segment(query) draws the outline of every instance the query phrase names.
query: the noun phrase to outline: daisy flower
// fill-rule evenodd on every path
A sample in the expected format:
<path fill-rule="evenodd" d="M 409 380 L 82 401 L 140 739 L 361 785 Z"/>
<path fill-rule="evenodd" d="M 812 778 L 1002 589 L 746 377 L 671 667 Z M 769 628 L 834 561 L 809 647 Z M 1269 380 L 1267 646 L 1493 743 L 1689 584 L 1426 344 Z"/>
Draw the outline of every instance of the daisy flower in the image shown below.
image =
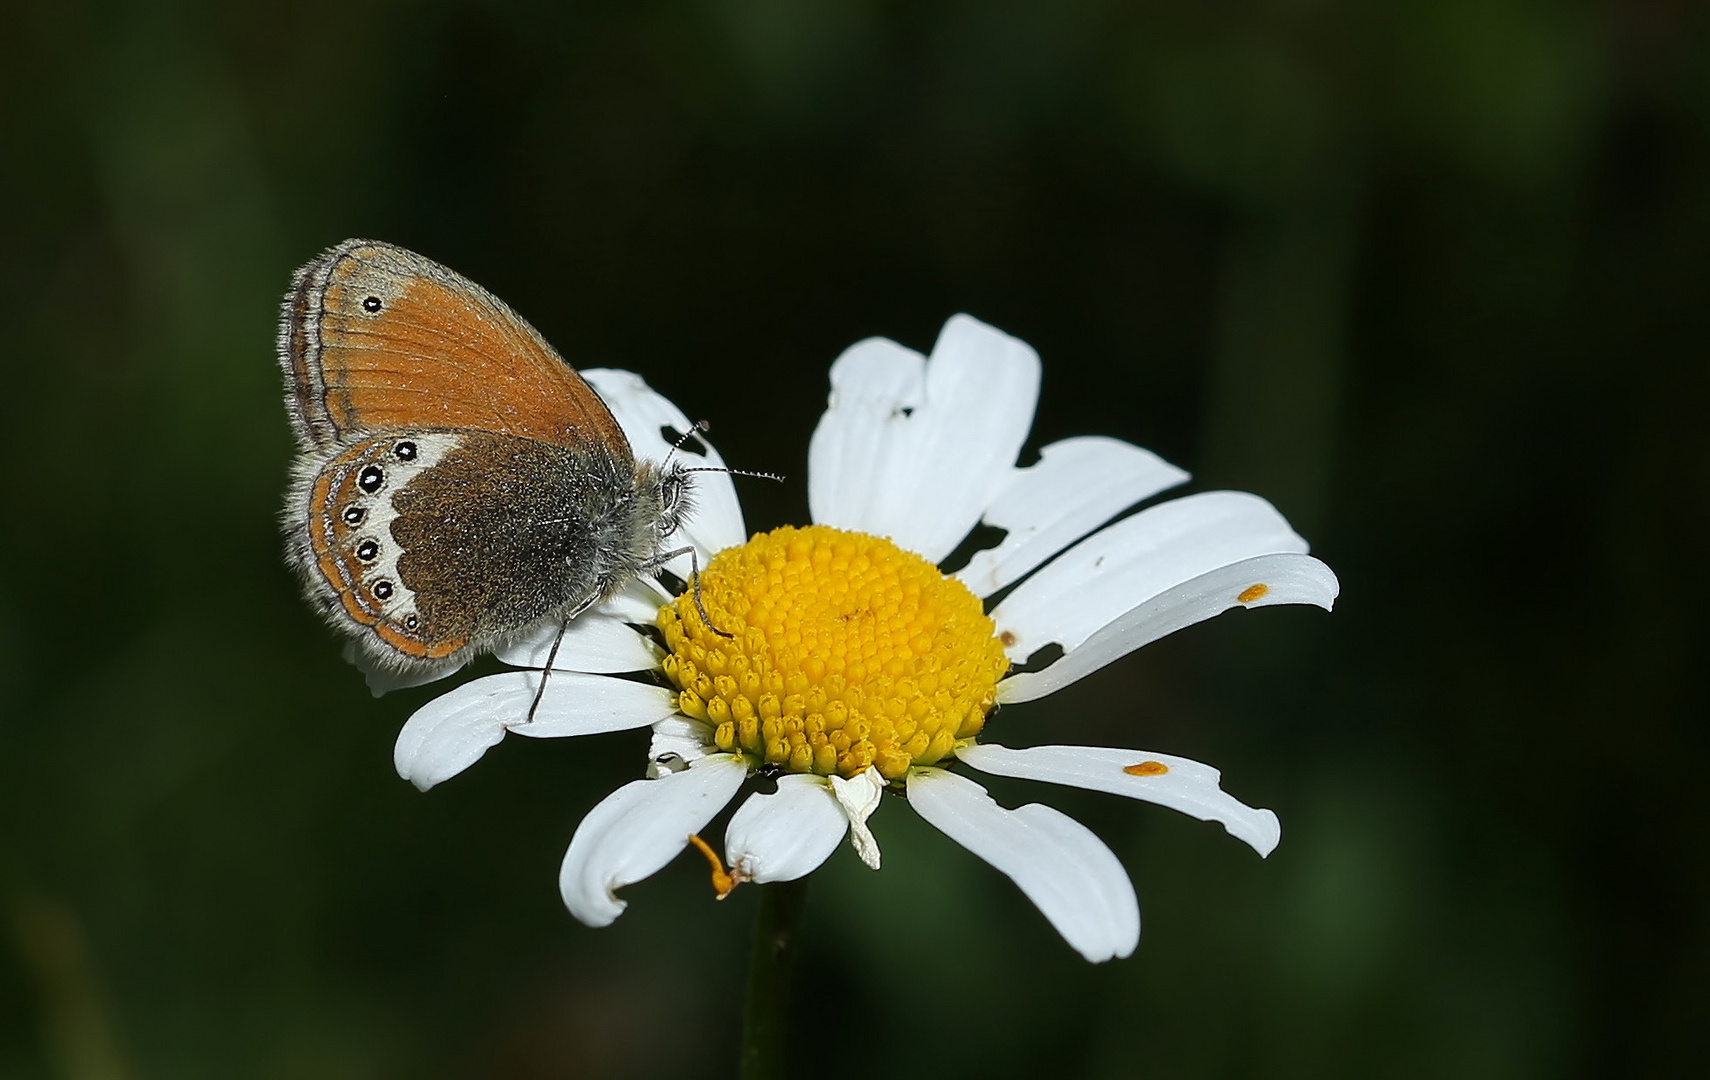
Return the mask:
<path fill-rule="evenodd" d="M 830 400 L 809 445 L 808 493 L 813 524 L 748 536 L 729 475 L 699 473 L 695 512 L 682 533 L 699 554 L 705 626 L 691 592 L 677 597 L 642 579 L 565 629 L 538 710 L 528 719 L 559 625 L 546 625 L 496 653 L 516 669 L 471 680 L 422 707 L 405 724 L 394 750 L 399 775 L 425 790 L 464 770 L 508 733 L 538 738 L 652 727 L 646 777 L 619 787 L 589 812 L 572 837 L 558 879 L 569 912 L 588 925 L 609 925 L 626 907 L 617 890 L 652 875 L 692 844 L 714 863 L 714 887 L 797 879 L 815 869 L 848 837 L 862 861 L 877 870 L 882 857 L 869 821 L 886 791 L 1015 882 L 1073 948 L 1092 962 L 1130 955 L 1139 939 L 1136 893 L 1118 859 L 1086 826 L 1041 803 L 1005 809 L 968 773 L 981 772 L 1092 789 L 1163 805 L 1216 823 L 1266 856 L 1281 836 L 1276 816 L 1223 793 L 1215 768 L 1152 750 L 1066 745 L 1008 748 L 983 737 L 996 706 L 1036 700 L 1169 633 L 1232 608 L 1303 602 L 1330 609 L 1338 581 L 1271 505 L 1252 494 L 1223 491 L 1193 494 L 1115 518 L 1188 477 L 1185 471 L 1118 439 L 1082 436 L 1044 446 L 1037 464 L 1015 467 L 1037 403 L 1041 363 L 1029 345 L 962 314 L 944 326 L 929 358 L 881 337 L 854 344 L 832 364 Z M 661 460 L 671 451 L 663 432 L 692 430 L 687 416 L 627 371 L 586 370 L 640 456 Z M 980 523 L 1002 531 L 1002 540 L 947 576 L 938 567 Z M 744 797 L 725 829 L 722 861 L 698 834 L 758 776 L 772 782 Z M 1009 673 L 1051 644 L 1061 655 L 1039 670 Z M 687 580 L 688 557 L 668 568 Z"/>

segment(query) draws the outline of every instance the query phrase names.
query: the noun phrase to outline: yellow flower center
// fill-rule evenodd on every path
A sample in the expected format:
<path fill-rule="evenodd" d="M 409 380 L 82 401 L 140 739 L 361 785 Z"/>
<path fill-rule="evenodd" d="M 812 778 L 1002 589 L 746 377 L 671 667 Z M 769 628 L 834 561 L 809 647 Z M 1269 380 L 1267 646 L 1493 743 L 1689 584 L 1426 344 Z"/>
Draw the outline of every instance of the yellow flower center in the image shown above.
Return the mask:
<path fill-rule="evenodd" d="M 703 624 L 691 590 L 660 609 L 657 623 L 670 650 L 662 668 L 678 689 L 681 712 L 712 724 L 718 748 L 793 772 L 852 777 L 875 765 L 887 780 L 902 777 L 911 765 L 936 763 L 982 728 L 1009 660 L 979 599 L 959 582 L 940 573 L 934 565 L 884 539 L 822 526 L 781 528 L 718 554 L 701 575 L 702 604 L 723 637 Z"/>

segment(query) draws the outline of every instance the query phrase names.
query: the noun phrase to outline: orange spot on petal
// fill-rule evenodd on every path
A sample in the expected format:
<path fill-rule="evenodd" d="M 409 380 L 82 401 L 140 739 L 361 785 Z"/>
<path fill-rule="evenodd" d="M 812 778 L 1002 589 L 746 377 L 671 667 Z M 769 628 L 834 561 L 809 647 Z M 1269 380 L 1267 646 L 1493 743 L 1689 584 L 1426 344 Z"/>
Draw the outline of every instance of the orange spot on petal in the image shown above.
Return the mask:
<path fill-rule="evenodd" d="M 1252 585 L 1240 593 L 1237 598 L 1240 603 L 1247 604 L 1257 600 L 1268 594 L 1269 586 L 1261 583 Z"/>
<path fill-rule="evenodd" d="M 1150 760 L 1124 767 L 1123 772 L 1130 775 L 1139 776 L 1153 776 L 1165 774 L 1169 771 L 1169 767 L 1160 761 Z"/>
<path fill-rule="evenodd" d="M 727 873 L 718 854 L 697 834 L 691 834 L 688 839 L 691 844 L 706 858 L 711 867 L 711 882 L 716 894 L 716 899 L 723 900 L 732 892 L 738 883 L 737 879 Z"/>
<path fill-rule="evenodd" d="M 1014 633 L 1009 630 L 1004 630 L 999 636 L 999 640 L 1006 648 L 1011 647 L 1016 643 L 1017 639 Z"/>

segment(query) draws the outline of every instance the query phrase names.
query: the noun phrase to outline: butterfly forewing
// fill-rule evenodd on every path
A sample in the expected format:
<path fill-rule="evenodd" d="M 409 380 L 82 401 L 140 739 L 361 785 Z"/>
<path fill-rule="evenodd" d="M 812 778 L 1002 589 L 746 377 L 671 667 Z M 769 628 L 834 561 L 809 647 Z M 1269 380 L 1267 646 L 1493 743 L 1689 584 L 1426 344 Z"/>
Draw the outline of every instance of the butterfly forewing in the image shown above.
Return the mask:
<path fill-rule="evenodd" d="M 593 442 L 628 456 L 628 444 L 605 404 L 525 320 L 484 289 L 440 265 L 404 249 L 373 241 L 349 240 L 299 270 L 283 312 L 281 352 L 291 387 L 290 402 L 300 437 L 310 445 L 326 448 L 373 431 L 433 428 L 482 430 L 573 446 Z"/>

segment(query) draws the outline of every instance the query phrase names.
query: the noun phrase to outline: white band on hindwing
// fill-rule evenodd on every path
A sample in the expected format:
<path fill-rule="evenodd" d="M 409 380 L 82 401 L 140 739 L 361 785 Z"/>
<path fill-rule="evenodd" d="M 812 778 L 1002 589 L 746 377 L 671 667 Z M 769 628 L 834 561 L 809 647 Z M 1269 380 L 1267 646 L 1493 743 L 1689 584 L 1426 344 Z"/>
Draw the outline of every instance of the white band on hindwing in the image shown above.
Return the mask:
<path fill-rule="evenodd" d="M 356 498 L 319 508 L 326 545 L 338 555 L 334 560 L 343 580 L 331 582 L 335 589 L 350 593 L 365 612 L 417 637 L 421 626 L 409 627 L 405 622 L 412 614 L 421 619 L 414 592 L 404 585 L 397 566 L 404 550 L 391 535 L 390 525 L 399 516 L 393 500 L 400 491 L 425 470 L 437 464 L 462 443 L 459 435 L 445 432 L 401 433 L 364 440 L 364 450 L 337 465 L 327 490 L 336 501 L 340 492 L 355 489 Z M 373 492 L 364 492 L 353 479 L 371 465 L 381 469 L 382 484 Z M 344 513 L 353 505 L 363 509 L 362 521 L 354 527 L 346 526 L 348 539 L 341 544 L 337 539 Z M 362 544 L 372 541 L 376 546 L 376 556 L 366 561 L 357 556 Z M 401 459 L 394 450 L 402 443 L 414 443 L 414 458 Z M 391 585 L 391 594 L 382 600 L 373 591 L 382 581 Z"/>

